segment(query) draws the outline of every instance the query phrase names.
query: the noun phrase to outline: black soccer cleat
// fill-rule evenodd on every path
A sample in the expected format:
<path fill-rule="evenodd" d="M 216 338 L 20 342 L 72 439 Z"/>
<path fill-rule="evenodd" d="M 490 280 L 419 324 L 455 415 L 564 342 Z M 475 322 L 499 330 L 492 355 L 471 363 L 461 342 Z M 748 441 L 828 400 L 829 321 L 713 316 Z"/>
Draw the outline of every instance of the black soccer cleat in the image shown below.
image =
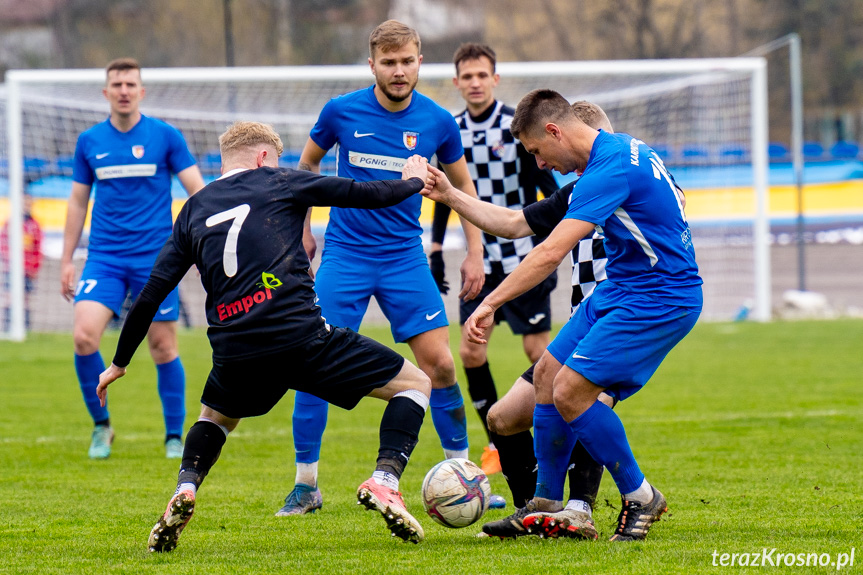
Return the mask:
<path fill-rule="evenodd" d="M 653 493 L 653 500 L 647 504 L 641 504 L 622 499 L 622 508 L 618 518 L 618 525 L 614 535 L 610 539 L 610 541 L 636 541 L 645 539 L 652 524 L 660 520 L 661 515 L 668 510 L 666 499 L 655 487 L 651 486 Z"/>
<path fill-rule="evenodd" d="M 148 541 L 148 551 L 153 552 L 169 552 L 176 548 L 181 533 L 190 520 L 194 512 L 195 504 L 195 493 L 189 490 L 176 493 L 169 503 L 165 512 L 152 529 Z"/>
<path fill-rule="evenodd" d="M 529 534 L 536 534 L 543 538 L 565 538 L 589 540 L 595 540 L 599 537 L 593 521 L 587 513 L 570 509 L 565 509 L 554 513 L 544 512 L 534 513 L 524 518 L 523 525 Z"/>
<path fill-rule="evenodd" d="M 523 524 L 523 520 L 529 515 L 537 512 L 536 504 L 532 499 L 523 507 L 518 509 L 512 514 L 500 520 L 486 523 L 482 527 L 482 533 L 490 537 L 498 537 L 502 539 L 517 537 L 530 534 Z"/>

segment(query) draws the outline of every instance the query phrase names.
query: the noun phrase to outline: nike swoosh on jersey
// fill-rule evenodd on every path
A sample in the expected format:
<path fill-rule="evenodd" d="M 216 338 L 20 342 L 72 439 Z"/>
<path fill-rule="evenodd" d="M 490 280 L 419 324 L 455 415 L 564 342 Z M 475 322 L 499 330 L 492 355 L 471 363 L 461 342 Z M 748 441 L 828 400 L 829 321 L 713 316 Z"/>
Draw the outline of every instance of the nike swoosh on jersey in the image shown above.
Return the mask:
<path fill-rule="evenodd" d="M 426 314 L 425 319 L 429 321 L 433 320 L 436 317 L 440 314 L 442 310 L 439 310 L 433 314 Z"/>
<path fill-rule="evenodd" d="M 111 153 L 109 152 L 105 153 L 101 153 L 96 155 L 95 157 L 97 160 L 102 159 L 106 157 Z"/>
<path fill-rule="evenodd" d="M 165 309 L 159 309 L 159 313 L 162 315 L 165 315 L 169 313 L 173 310 L 173 306 Z"/>
<path fill-rule="evenodd" d="M 359 133 L 359 132 L 355 130 L 354 137 L 356 138 L 360 138 L 374 135 L 374 133 Z"/>
<path fill-rule="evenodd" d="M 532 317 L 533 318 L 528 319 L 528 322 L 533 325 L 536 325 L 546 317 L 546 314 L 542 313 L 539 313 Z"/>

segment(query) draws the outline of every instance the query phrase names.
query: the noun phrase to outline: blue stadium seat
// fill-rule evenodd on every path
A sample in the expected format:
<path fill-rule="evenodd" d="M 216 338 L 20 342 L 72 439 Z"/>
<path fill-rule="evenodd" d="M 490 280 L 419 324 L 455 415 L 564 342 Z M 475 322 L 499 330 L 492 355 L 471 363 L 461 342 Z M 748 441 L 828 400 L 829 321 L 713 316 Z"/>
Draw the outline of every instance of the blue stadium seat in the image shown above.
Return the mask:
<path fill-rule="evenodd" d="M 199 160 L 199 167 L 203 174 L 208 175 L 219 175 L 221 168 L 221 156 L 219 151 L 211 151 L 202 155 Z"/>
<path fill-rule="evenodd" d="M 682 159 L 684 163 L 700 163 L 707 162 L 709 155 L 709 151 L 705 146 L 693 145 L 685 145 L 681 150 Z"/>
<path fill-rule="evenodd" d="M 830 148 L 830 155 L 833 159 L 842 160 L 855 159 L 859 156 L 860 149 L 858 143 L 847 141 L 839 141 Z"/>
<path fill-rule="evenodd" d="M 806 160 L 820 160 L 824 158 L 824 148 L 820 143 L 812 141 L 808 141 L 803 143 L 803 155 Z"/>
<path fill-rule="evenodd" d="M 50 160 L 44 157 L 32 156 L 24 156 L 24 170 L 26 174 L 36 176 L 40 175 L 49 171 L 51 163 Z"/>
<path fill-rule="evenodd" d="M 745 145 L 739 144 L 726 144 L 721 147 L 719 151 L 720 160 L 724 163 L 741 163 L 745 161 L 749 158 L 749 149 Z"/>
<path fill-rule="evenodd" d="M 786 162 L 791 160 L 789 149 L 784 143 L 778 142 L 770 142 L 768 146 L 768 157 L 770 162 Z"/>
<path fill-rule="evenodd" d="M 661 143 L 651 144 L 651 148 L 658 154 L 663 163 L 670 163 L 673 155 L 673 150 L 669 145 Z"/>
<path fill-rule="evenodd" d="M 301 151 L 293 150 L 286 150 L 283 154 L 279 159 L 279 165 L 283 167 L 293 168 L 296 169 L 300 159 Z"/>
<path fill-rule="evenodd" d="M 67 176 L 71 176 L 73 172 L 74 164 L 74 156 L 60 156 L 56 158 L 55 163 L 59 175 Z"/>

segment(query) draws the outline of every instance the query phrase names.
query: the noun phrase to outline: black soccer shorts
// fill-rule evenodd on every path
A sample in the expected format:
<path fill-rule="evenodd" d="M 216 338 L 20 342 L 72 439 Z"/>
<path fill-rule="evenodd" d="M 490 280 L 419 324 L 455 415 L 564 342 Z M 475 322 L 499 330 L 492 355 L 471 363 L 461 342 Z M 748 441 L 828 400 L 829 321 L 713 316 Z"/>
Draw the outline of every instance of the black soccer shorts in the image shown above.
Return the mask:
<path fill-rule="evenodd" d="M 350 410 L 373 390 L 384 386 L 400 372 L 405 361 L 403 357 L 389 348 L 371 339 L 344 328 L 331 327 L 329 331 L 323 330 L 318 337 L 298 347 L 280 350 L 269 354 L 240 360 L 215 360 L 203 391 L 201 402 L 224 415 L 233 418 L 241 418 L 263 415 L 270 411 L 289 389 L 307 392 L 339 407 Z"/>
<path fill-rule="evenodd" d="M 529 335 L 551 331 L 551 304 L 550 295 L 558 283 L 556 271 L 538 285 L 527 292 L 501 306 L 495 313 L 495 324 L 506 321 L 515 335 Z M 487 295 L 492 292 L 507 276 L 500 273 L 486 274 L 484 286 L 477 297 L 469 301 L 460 300 L 460 324 L 463 325 Z"/>

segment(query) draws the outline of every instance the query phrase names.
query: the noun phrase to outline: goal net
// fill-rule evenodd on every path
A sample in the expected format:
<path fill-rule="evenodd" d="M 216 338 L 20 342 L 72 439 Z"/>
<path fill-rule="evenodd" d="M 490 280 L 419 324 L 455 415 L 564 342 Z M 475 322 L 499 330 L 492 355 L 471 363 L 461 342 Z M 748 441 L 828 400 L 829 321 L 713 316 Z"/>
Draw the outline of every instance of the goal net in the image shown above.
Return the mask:
<path fill-rule="evenodd" d="M 751 306 L 754 318 L 769 319 L 770 307 L 766 172 L 767 134 L 765 60 L 756 58 L 498 64 L 501 81 L 495 97 L 513 106 L 531 89 L 553 88 L 572 101 L 585 99 L 603 106 L 617 131 L 629 133 L 652 145 L 685 191 L 696 254 L 705 284 L 705 319 L 730 319 L 744 306 Z M 9 224 L 0 285 L 0 337 L 22 338 L 27 331 L 59 331 L 72 329 L 72 307 L 60 297 L 59 267 L 66 203 L 71 187 L 72 159 L 78 134 L 108 117 L 108 106 L 102 95 L 104 70 L 30 70 L 8 72 L 0 96 L 0 221 Z M 142 113 L 165 120 L 182 131 L 208 182 L 219 175 L 218 135 L 234 120 L 255 120 L 273 124 L 286 144 L 282 164 L 293 168 L 321 108 L 332 97 L 373 84 L 368 66 L 143 69 L 142 75 L 147 94 L 141 105 Z M 454 113 L 465 106 L 452 84 L 453 68 L 448 64 L 424 64 L 417 89 Z M 33 197 L 33 216 L 44 232 L 38 273 L 33 276 L 26 252 L 30 241 L 22 231 L 23 193 Z M 180 291 L 190 325 L 205 325 L 202 289 L 195 278 L 185 278 Z M 86 226 L 75 260 L 79 274 L 85 257 L 88 230 Z M 174 187 L 175 211 L 186 196 L 175 179 Z M 335 173 L 334 154 L 329 153 L 322 166 L 325 173 Z"/>

